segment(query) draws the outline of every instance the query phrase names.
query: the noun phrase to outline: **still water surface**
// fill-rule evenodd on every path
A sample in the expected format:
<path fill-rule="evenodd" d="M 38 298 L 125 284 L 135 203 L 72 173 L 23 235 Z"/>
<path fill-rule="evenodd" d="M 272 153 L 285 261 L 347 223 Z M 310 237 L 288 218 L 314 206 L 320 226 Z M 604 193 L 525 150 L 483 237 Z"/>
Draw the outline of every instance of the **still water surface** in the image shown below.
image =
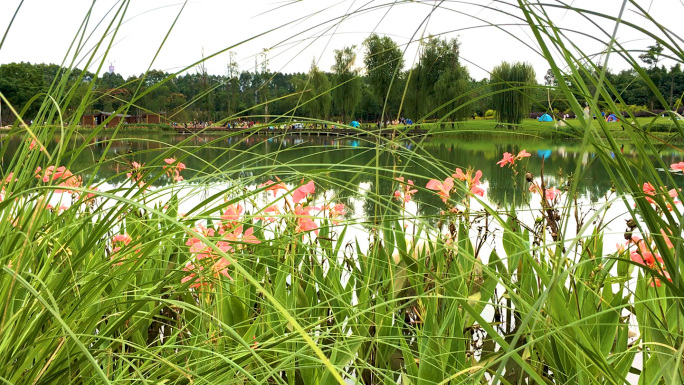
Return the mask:
<path fill-rule="evenodd" d="M 529 137 L 481 138 L 436 138 L 393 141 L 363 137 L 355 138 L 298 135 L 260 136 L 183 135 L 172 133 L 125 133 L 115 140 L 102 134 L 86 143 L 84 138 L 76 138 L 69 143 L 69 150 L 85 145 L 85 150 L 72 157 L 68 152 L 63 162 L 71 171 L 96 185 L 101 183 L 116 186 L 127 183 L 126 173 L 134 161 L 143 164 L 164 164 L 161 159 L 175 156 L 188 167 L 182 174 L 191 183 L 217 185 L 236 179 L 247 185 L 256 185 L 277 176 L 293 185 L 301 179 L 301 174 L 311 175 L 318 184 L 317 195 L 327 191 L 326 199 L 334 198 L 343 202 L 358 197 L 359 186 L 370 187 L 381 196 L 390 196 L 397 187 L 394 178 L 400 176 L 414 180 L 417 186 L 424 187 L 430 178 L 442 180 L 453 173 L 456 168 L 482 170 L 485 193 L 484 201 L 494 205 L 515 202 L 517 207 L 524 200 L 525 190 L 524 173 L 529 170 L 538 180 L 543 167 L 547 187 L 556 187 L 562 190 L 568 176 L 573 175 L 579 180 L 579 199 L 587 203 L 600 201 L 611 189 L 610 177 L 592 151 L 583 152 L 578 141 L 541 139 Z M 420 214 L 434 214 L 444 206 L 438 197 L 428 191 L 422 191 L 414 197 L 420 204 Z M 517 178 L 511 168 L 496 165 L 505 151 L 515 154 L 524 149 L 531 153 L 531 157 L 519 163 Z M 6 169 L 21 139 L 12 138 L 1 143 L 7 148 L 1 164 Z M 621 150 L 637 169 L 653 159 L 640 159 L 627 142 Z M 683 160 L 674 154 L 660 154 L 666 165 Z M 160 187 L 171 184 L 170 178 L 162 176 L 153 181 L 153 186 Z M 371 211 L 375 202 L 366 202 L 364 210 Z M 60 138 L 56 137 L 47 146 L 52 149 Z"/>

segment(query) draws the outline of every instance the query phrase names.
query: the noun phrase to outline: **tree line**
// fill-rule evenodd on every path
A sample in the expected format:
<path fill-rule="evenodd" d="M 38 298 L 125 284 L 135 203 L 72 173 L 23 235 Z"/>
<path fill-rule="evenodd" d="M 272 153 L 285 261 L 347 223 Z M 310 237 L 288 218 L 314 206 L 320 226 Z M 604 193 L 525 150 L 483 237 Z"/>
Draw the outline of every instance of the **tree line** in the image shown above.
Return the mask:
<path fill-rule="evenodd" d="M 270 70 L 266 54 L 258 56 L 261 61 L 252 71 L 239 71 L 232 52 L 224 75 L 210 75 L 202 64 L 185 74 L 177 75 L 157 70 L 124 79 L 120 74 L 106 72 L 100 76 L 88 71 L 69 70 L 54 64 L 13 63 L 0 65 L 0 92 L 18 109 L 26 108 L 25 117 L 36 115 L 39 103 L 28 104 L 34 96 L 49 92 L 57 77 L 68 76 L 65 86 L 74 91 L 63 107 L 66 114 L 75 112 L 88 90 L 92 90 L 86 113 L 101 111 L 114 111 L 134 100 L 128 114 L 151 112 L 164 113 L 175 122 L 200 121 L 233 121 L 243 117 L 264 121 L 280 116 L 306 117 L 316 119 L 374 122 L 395 119 L 401 116 L 415 120 L 432 119 L 460 120 L 470 117 L 487 117 L 496 112 L 500 119 L 517 121 L 532 112 L 554 112 L 561 114 L 570 109 L 552 75 L 547 74 L 544 84 L 537 84 L 533 68 L 523 63 L 503 63 L 492 70 L 491 77 L 478 80 L 471 78 L 467 69 L 460 61 L 458 40 L 429 37 L 422 42 L 417 63 L 406 69 L 403 50 L 391 38 L 373 34 L 363 42 L 364 60 L 357 60 L 358 47 L 350 46 L 334 51 L 335 63 L 329 71 L 320 68 L 313 62 L 308 73 L 284 73 Z M 637 70 L 605 71 L 606 79 L 615 86 L 626 108 L 636 112 L 680 107 L 684 91 L 684 74 L 679 64 L 669 68 L 658 66 L 660 51 L 653 45 L 641 58 L 645 65 L 643 71 L 653 83 L 649 84 Z M 670 106 L 663 106 L 652 91 L 651 86 L 657 87 Z M 14 120 L 3 104 L 2 116 L 5 124 Z M 599 76 L 595 70 L 586 72 L 585 77 Z"/>

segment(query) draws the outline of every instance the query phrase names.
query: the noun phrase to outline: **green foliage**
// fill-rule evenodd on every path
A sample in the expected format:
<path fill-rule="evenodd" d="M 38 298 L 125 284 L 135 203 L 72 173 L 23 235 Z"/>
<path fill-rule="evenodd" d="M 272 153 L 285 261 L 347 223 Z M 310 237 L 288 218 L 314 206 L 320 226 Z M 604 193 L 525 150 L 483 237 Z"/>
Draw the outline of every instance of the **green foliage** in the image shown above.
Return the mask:
<path fill-rule="evenodd" d="M 409 71 L 407 92 L 405 96 L 405 115 L 423 119 L 433 118 L 458 119 L 472 115 L 472 109 L 462 106 L 467 100 L 465 94 L 470 88 L 468 70 L 459 62 L 459 42 L 455 39 L 446 40 L 431 36 L 421 44 L 419 61 L 417 65 Z"/>
<path fill-rule="evenodd" d="M 334 51 L 335 57 L 335 63 L 332 68 L 334 75 L 332 94 L 333 104 L 337 114 L 342 117 L 343 122 L 349 123 L 348 118 L 354 116 L 354 111 L 361 99 L 362 94 L 361 89 L 362 82 L 355 67 L 356 53 L 354 52 L 355 46 L 351 46 L 343 49 Z"/>
<path fill-rule="evenodd" d="M 387 110 L 387 108 L 397 104 L 395 103 L 390 104 L 390 100 L 394 100 L 399 96 L 399 92 L 404 90 L 399 87 L 401 74 L 404 64 L 403 53 L 396 44 L 390 37 L 386 36 L 381 37 L 376 34 L 373 34 L 365 40 L 363 44 L 366 50 L 364 60 L 367 81 L 378 103 L 383 106 L 384 115 L 379 117 L 383 122 L 385 116 L 389 116 L 396 115 L 396 111 Z"/>
<path fill-rule="evenodd" d="M 304 109 L 309 117 L 317 119 L 327 120 L 330 115 L 332 105 L 331 84 L 326 74 L 318 69 L 313 61 L 306 83 L 304 83 L 305 93 L 302 99 L 304 104 Z"/>
<path fill-rule="evenodd" d="M 414 151 L 397 139 L 367 136 L 372 160 L 361 167 L 322 162 L 311 173 L 300 173 L 285 148 L 256 156 L 252 150 L 240 154 L 248 159 L 235 170 L 223 170 L 215 163 L 237 151 L 193 134 L 175 147 L 149 140 L 141 153 L 119 154 L 112 149 L 117 140 L 135 140 L 122 135 L 122 127 L 86 132 L 82 142 L 73 141 L 81 115 L 100 102 L 120 111 L 134 110 L 140 101 L 186 111 L 190 118 L 230 120 L 223 109 L 231 99 L 223 81 L 202 71 L 188 76 L 151 72 L 122 82 L 116 75 L 96 78 L 74 68 L 11 66 L 8 75 L 36 88 L 1 88 L 2 96 L 35 104 L 35 119 L 48 123 L 39 130 L 17 123 L 1 138 L 0 154 L 5 155 L 10 143 L 18 143 L 15 157 L 3 158 L 0 198 L 0 379 L 9 384 L 75 383 L 96 384 L 145 382 L 165 384 L 345 384 L 345 380 L 367 384 L 571 384 L 683 384 L 684 292 L 682 224 L 680 178 L 659 155 L 684 152 L 669 141 L 664 146 L 649 134 L 660 122 L 642 123 L 627 106 L 622 80 L 611 78 L 606 68 L 586 61 L 590 54 L 568 50 L 571 44 L 547 16 L 556 5 L 519 2 L 516 16 L 522 16 L 552 71 L 558 95 L 578 117 L 566 127 L 584 153 L 601 163 L 616 191 L 588 208 L 578 204 L 578 180 L 588 177 L 579 162 L 571 177 L 526 174 L 523 149 L 516 149 L 501 161 L 517 193 L 510 198 L 525 205 L 492 206 L 479 196 L 477 172 L 440 163 L 427 151 Z M 458 44 L 429 38 L 421 53 L 421 61 L 411 72 L 405 103 L 413 113 L 439 117 L 459 112 L 449 103 L 462 101 L 445 85 L 463 78 L 456 64 Z M 264 112 L 295 107 L 306 76 L 281 77 L 264 69 L 259 74 L 239 73 L 240 107 Z M 534 76 L 525 65 L 502 65 L 493 71 L 491 96 L 501 120 L 507 113 L 513 124 L 519 124 Z M 605 51 L 625 55 L 634 66 L 623 78 L 639 79 L 652 104 L 671 107 L 677 78 L 673 75 L 669 93 L 662 92 L 666 71 L 640 68 L 612 35 Z M 375 92 L 355 74 L 353 49 L 338 50 L 334 91 L 355 84 L 355 103 L 336 98 L 342 115 L 352 114 L 362 97 L 371 111 Z M 433 194 L 407 179 L 427 176 L 411 174 L 404 160 L 434 165 L 434 185 L 443 189 L 437 218 L 407 209 L 411 194 Z M 615 111 L 623 126 L 636 155 L 627 158 L 606 121 L 583 118 L 584 102 L 591 111 Z M 330 204 L 341 195 L 354 201 L 362 196 L 372 208 L 366 218 L 334 217 Z M 89 147 L 98 133 L 108 134 L 103 155 L 76 176 L 68 171 L 79 156 L 92 156 Z M 617 222 L 610 207 L 627 214 L 626 245 L 613 249 L 607 224 Z M 651 33 L 661 25 L 630 26 L 665 47 L 671 57 L 684 62 L 682 48 Z M 621 24 L 621 17 L 592 13 L 563 4 L 564 11 Z M 201 165 L 185 183 L 180 161 L 193 157 Z M 681 141 L 684 137 L 683 122 L 672 119 L 669 132 Z M 261 185 L 257 176 L 284 172 L 283 180 Z M 102 168 L 116 169 L 117 176 L 98 184 L 96 177 Z M 107 48 L 96 48 L 86 60 L 104 63 Z M 361 192 L 355 179 L 362 173 L 376 182 Z M 216 140 L 247 141 L 253 139 L 252 130 L 244 136 L 226 135 Z M 199 155 L 203 147 L 217 151 L 220 156 L 206 160 Z M 316 179 L 317 194 L 304 192 L 306 179 Z M 102 23 L 106 37 L 121 25 Z M 364 235 L 355 239 L 345 237 L 352 228 Z M 277 203 L 282 211 L 274 215 L 264 212 Z"/>
<path fill-rule="evenodd" d="M 529 114 L 534 87 L 536 83 L 534 68 L 530 64 L 522 63 L 515 63 L 511 64 L 504 62 L 492 70 L 490 80 L 490 86 L 492 90 L 492 100 L 493 108 L 497 114 L 498 122 L 514 125 L 519 125 Z"/>
<path fill-rule="evenodd" d="M 29 63 L 13 63 L 0 65 L 0 92 L 19 109 L 22 109 L 36 93 L 45 92 L 45 83 L 42 75 L 37 68 Z M 38 104 L 28 106 L 26 116 L 33 116 L 38 110 Z M 8 120 L 8 117 L 4 117 L 3 120 Z"/>

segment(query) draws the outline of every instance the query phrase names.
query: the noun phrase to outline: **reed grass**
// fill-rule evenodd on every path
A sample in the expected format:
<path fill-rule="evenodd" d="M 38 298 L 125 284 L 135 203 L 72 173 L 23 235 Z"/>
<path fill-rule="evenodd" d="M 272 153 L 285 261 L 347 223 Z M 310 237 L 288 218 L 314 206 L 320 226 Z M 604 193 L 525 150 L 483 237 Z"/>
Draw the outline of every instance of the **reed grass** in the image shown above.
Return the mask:
<path fill-rule="evenodd" d="M 512 14 L 528 27 L 578 119 L 568 123 L 568 132 L 580 139 L 583 151 L 593 150 L 608 171 L 617 193 L 586 214 L 577 200 L 580 165 L 562 191 L 555 192 L 541 175 L 526 175 L 522 151 L 508 167 L 520 206 L 492 207 L 478 195 L 476 171 L 460 165 L 465 176 L 425 152 L 410 151 L 397 143 L 405 139 L 420 147 L 425 138 L 395 137 L 363 136 L 374 159 L 360 168 L 323 163 L 305 174 L 296 167 L 307 161 L 289 157 L 285 148 L 255 159 L 251 153 L 239 168 L 250 172 L 239 178 L 207 158 L 188 180 L 177 180 L 186 173 L 179 164 L 208 147 L 231 154 L 242 150 L 217 146 L 219 139 L 245 140 L 249 137 L 225 134 L 199 144 L 195 134 L 179 144 L 146 151 L 147 163 L 138 165 L 135 153 L 99 158 L 91 168 L 70 176 L 75 157 L 92 155 L 90 144 L 108 122 L 86 133 L 77 130 L 81 115 L 96 96 L 88 92 L 73 115 L 65 116 L 60 109 L 76 96 L 66 79 L 81 56 L 100 72 L 130 3 L 119 2 L 100 23 L 107 26 L 101 37 L 88 36 L 90 16 L 86 17 L 63 63 L 65 70 L 45 95 L 35 95 L 40 107 L 36 120 L 49 123 L 42 129 L 25 125 L 18 106 L 12 106 L 17 121 L 1 140 L 22 137 L 21 147 L 3 168 L 0 210 L 0 381 L 10 384 L 69 383 L 147 383 L 404 384 L 571 384 L 682 383 L 683 323 L 681 190 L 675 189 L 677 177 L 658 155 L 664 151 L 682 151 L 671 142 L 682 138 L 683 126 L 669 113 L 675 139 L 655 139 L 634 116 L 620 116 L 627 136 L 647 163 L 636 165 L 622 154 L 609 123 L 585 118 L 580 100 L 587 100 L 593 112 L 601 105 L 619 112 L 620 95 L 601 74 L 611 56 L 619 55 L 644 77 L 633 52 L 623 49 L 616 37 L 622 28 L 630 28 L 663 45 L 673 59 L 684 61 L 680 37 L 654 19 L 635 1 L 622 1 L 642 13 L 647 26 L 632 25 L 617 15 L 604 15 L 560 2 L 545 3 L 518 1 Z M 556 8 L 615 26 L 605 37 L 605 62 L 593 62 L 546 13 Z M 604 244 L 610 206 L 620 206 L 631 220 L 625 237 L 640 236 L 623 250 Z M 431 186 L 447 184 L 450 177 L 455 186 L 434 218 L 411 209 L 409 201 L 437 193 Z M 371 215 L 361 218 L 312 208 L 363 197 Z M 405 165 L 411 161 L 435 165 L 435 175 L 416 175 Z M 96 185 L 94 177 L 102 167 L 119 167 L 118 176 Z M 105 145 L 127 136 L 119 125 Z M 375 182 L 361 192 L 357 182 L 361 176 Z M 125 114 L 149 89 L 116 112 Z M 407 182 L 434 178 L 427 186 Z M 96 39 L 95 49 L 88 51 L 88 39 Z M 664 106 L 667 100 L 650 84 Z M 262 185 L 261 175 L 275 183 Z M 78 146 L 71 138 L 85 136 Z M 275 203 L 279 213 L 266 210 Z M 57 145 L 47 145 L 57 135 Z"/>

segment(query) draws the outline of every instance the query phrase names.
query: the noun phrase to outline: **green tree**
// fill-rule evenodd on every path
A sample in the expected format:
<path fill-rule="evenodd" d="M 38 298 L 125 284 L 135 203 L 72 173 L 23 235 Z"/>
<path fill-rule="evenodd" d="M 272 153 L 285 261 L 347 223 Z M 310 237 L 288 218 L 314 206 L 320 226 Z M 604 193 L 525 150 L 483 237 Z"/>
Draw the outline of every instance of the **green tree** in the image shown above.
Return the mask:
<path fill-rule="evenodd" d="M 514 125 L 518 125 L 529 115 L 531 103 L 534 93 L 533 87 L 536 83 L 534 69 L 530 64 L 517 62 L 512 64 L 504 62 L 493 69 L 491 73 L 492 100 L 494 109 L 497 113 L 497 118 L 499 122 Z"/>
<path fill-rule="evenodd" d="M 321 119 L 328 119 L 329 117 L 332 105 L 331 84 L 326 74 L 319 69 L 313 60 L 307 81 L 309 85 L 305 85 L 305 93 L 302 99 L 307 102 L 304 106 L 304 110 L 309 117 Z"/>
<path fill-rule="evenodd" d="M 344 122 L 347 123 L 347 117 L 352 116 L 356 107 L 361 99 L 361 86 L 362 82 L 358 75 L 358 71 L 354 67 L 356 56 L 354 51 L 355 45 L 341 50 L 335 50 L 335 63 L 332 68 L 334 75 L 334 87 L 332 91 L 333 105 Z"/>
<path fill-rule="evenodd" d="M 457 118 L 463 118 L 471 113 L 471 109 L 456 108 L 465 101 L 460 99 L 463 94 L 469 90 L 469 75 L 466 68 L 460 65 L 459 58 L 459 42 L 455 39 L 446 40 L 435 37 L 430 37 L 421 45 L 419 63 L 409 72 L 407 92 L 405 96 L 406 114 L 419 119 L 448 115 L 455 113 Z"/>
<path fill-rule="evenodd" d="M 41 92 L 43 92 L 45 87 L 43 74 L 34 66 L 29 63 L 11 63 L 0 66 L 0 91 L 14 107 L 19 113 L 32 97 Z M 24 119 L 34 116 L 37 112 L 41 101 L 39 101 L 32 104 L 27 110 Z M 9 110 L 3 110 L 3 121 L 11 121 L 7 112 Z"/>
<path fill-rule="evenodd" d="M 656 44 L 651 46 L 647 46 L 648 50 L 643 54 L 639 55 L 639 59 L 641 60 L 651 68 L 657 67 L 658 62 L 660 58 L 663 48 L 660 43 L 661 42 L 656 42 Z"/>
<path fill-rule="evenodd" d="M 440 108 L 442 118 L 447 117 L 458 120 L 462 120 L 471 114 L 471 109 L 464 105 L 467 101 L 462 97 L 469 90 L 469 75 L 467 69 L 459 64 L 457 57 L 452 55 L 450 59 L 456 62 L 452 63 L 443 71 L 435 85 L 435 108 Z"/>
<path fill-rule="evenodd" d="M 381 37 L 376 34 L 373 34 L 362 43 L 366 49 L 364 61 L 366 69 L 367 80 L 377 101 L 382 107 L 381 120 L 385 121 L 385 116 L 394 111 L 388 109 L 390 106 L 390 100 L 394 100 L 399 93 L 398 80 L 404 65 L 403 54 L 395 42 L 387 36 Z"/>

